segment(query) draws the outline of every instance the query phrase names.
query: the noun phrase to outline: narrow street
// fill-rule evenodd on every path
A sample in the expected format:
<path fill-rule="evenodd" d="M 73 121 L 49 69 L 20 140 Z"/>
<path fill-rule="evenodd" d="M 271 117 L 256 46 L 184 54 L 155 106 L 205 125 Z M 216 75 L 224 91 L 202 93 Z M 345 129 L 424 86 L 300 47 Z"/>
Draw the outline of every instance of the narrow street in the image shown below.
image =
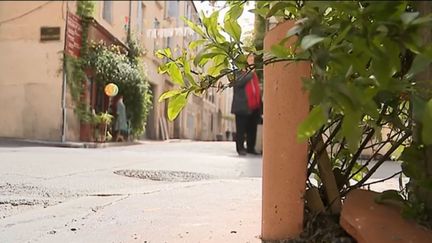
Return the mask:
<path fill-rule="evenodd" d="M 62 148 L 23 143 L 0 142 L 0 242 L 183 242 L 260 242 L 259 238 L 261 223 L 261 175 L 262 157 L 253 155 L 240 157 L 236 154 L 233 142 L 206 142 L 172 141 L 170 142 L 144 142 L 138 145 L 95 149 Z M 371 180 L 382 179 L 398 170 L 399 165 L 394 162 L 386 162 L 382 168 Z M 377 191 L 397 187 L 397 178 L 371 188 Z"/>

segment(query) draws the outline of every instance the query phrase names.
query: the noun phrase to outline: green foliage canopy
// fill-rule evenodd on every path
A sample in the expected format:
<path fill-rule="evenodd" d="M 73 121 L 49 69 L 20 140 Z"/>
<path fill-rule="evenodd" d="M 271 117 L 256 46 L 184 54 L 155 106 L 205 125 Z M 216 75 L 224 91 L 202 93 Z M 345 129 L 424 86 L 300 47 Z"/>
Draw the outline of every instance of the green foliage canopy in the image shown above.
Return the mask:
<path fill-rule="evenodd" d="M 152 96 L 142 60 L 138 57 L 134 56 L 132 60 L 128 55 L 121 52 L 119 47 L 114 45 L 106 46 L 103 42 L 95 43 L 93 42 L 90 47 L 89 57 L 87 60 L 86 66 L 93 68 L 95 71 L 95 81 L 104 85 L 111 82 L 116 84 L 119 88 L 119 94 L 123 95 L 128 118 L 131 122 L 132 133 L 135 137 L 141 135 L 144 131 L 145 126 L 148 113 L 152 106 Z"/>

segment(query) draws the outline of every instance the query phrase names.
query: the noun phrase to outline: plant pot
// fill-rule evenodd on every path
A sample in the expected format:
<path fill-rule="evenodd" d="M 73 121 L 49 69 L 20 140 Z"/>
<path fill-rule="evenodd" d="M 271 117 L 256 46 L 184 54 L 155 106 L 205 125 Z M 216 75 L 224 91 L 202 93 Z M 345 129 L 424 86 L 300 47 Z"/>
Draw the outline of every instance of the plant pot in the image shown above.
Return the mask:
<path fill-rule="evenodd" d="M 91 134 L 92 134 L 91 130 L 91 125 L 88 123 L 81 123 L 80 126 L 80 141 L 86 142 L 90 142 L 92 141 L 92 137 Z"/>
<path fill-rule="evenodd" d="M 104 143 L 105 141 L 106 143 L 106 139 L 107 125 L 109 124 L 105 123 L 99 123 L 97 129 L 99 134 L 98 138 L 98 142 Z"/>

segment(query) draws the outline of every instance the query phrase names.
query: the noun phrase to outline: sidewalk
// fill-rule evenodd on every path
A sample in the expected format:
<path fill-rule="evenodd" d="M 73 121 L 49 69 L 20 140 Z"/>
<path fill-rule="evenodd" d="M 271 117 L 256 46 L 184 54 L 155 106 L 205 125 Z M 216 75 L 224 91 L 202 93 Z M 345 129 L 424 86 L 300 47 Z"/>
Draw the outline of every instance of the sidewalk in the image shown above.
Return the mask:
<path fill-rule="evenodd" d="M 31 147 L 36 146 L 62 147 L 69 148 L 101 148 L 121 146 L 125 146 L 141 144 L 144 143 L 141 141 L 117 142 L 108 142 L 104 143 L 90 142 L 70 142 L 52 141 L 38 140 L 26 139 L 10 138 L 6 138 L 0 137 L 0 147 L 23 147 L 27 146 Z"/>

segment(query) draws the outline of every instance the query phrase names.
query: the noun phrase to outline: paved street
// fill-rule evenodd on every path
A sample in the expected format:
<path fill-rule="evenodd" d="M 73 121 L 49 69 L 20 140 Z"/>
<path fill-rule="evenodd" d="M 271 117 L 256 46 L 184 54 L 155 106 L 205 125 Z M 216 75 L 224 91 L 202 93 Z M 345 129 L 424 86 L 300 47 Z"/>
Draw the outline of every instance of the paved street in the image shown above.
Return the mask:
<path fill-rule="evenodd" d="M 0 148 L 0 242 L 179 242 L 259 242 L 261 203 L 261 157 L 257 156 L 238 157 L 231 142 L 199 142 L 176 141 L 172 142 L 145 142 L 141 145 L 95 149 L 79 149 L 71 148 L 41 147 L 25 143 L 13 143 L 3 144 Z M 164 171 L 194 172 L 198 174 L 171 174 L 163 175 Z M 137 178 L 150 176 L 162 177 L 163 181 Z M 156 170 L 158 174 L 150 174 Z"/>
<path fill-rule="evenodd" d="M 261 211 L 261 175 L 262 157 L 250 155 L 241 158 L 236 154 L 233 142 L 205 142 L 174 141 L 170 142 L 144 142 L 139 145 L 95 149 L 63 148 L 43 146 L 22 142 L 1 142 L 0 147 L 0 242 L 255 242 L 259 242 Z M 397 171 L 399 165 L 394 162 L 386 162 L 383 167 L 372 180 L 383 178 Z M 395 179 L 372 188 L 378 190 L 398 187 Z"/>

